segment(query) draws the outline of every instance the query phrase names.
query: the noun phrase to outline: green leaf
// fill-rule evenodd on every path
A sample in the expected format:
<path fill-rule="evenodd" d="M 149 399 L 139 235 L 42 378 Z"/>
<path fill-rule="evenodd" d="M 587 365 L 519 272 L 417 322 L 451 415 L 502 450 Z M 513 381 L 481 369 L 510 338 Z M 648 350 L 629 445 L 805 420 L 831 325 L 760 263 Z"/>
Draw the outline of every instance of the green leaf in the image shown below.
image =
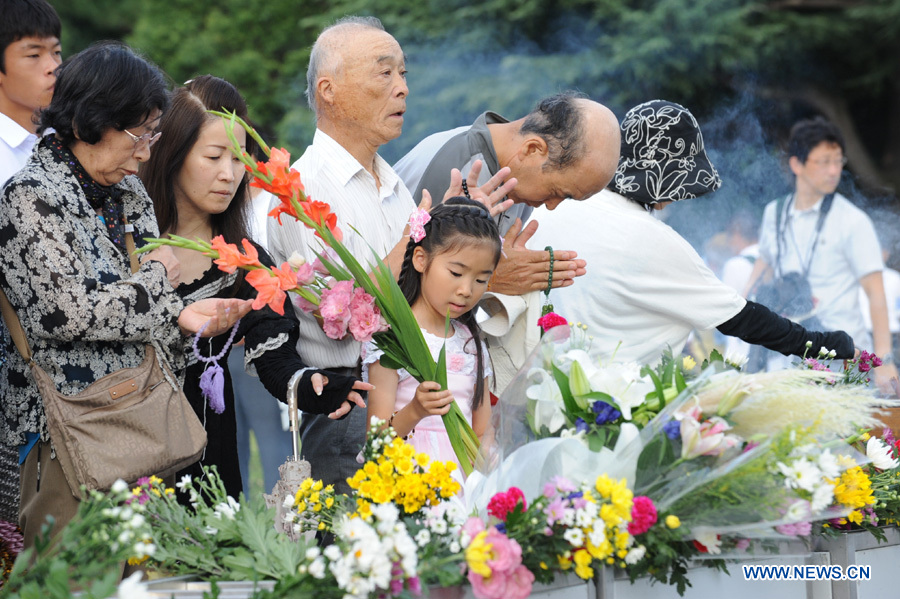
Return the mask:
<path fill-rule="evenodd" d="M 551 366 L 554 378 L 560 390 L 566 409 L 567 420 L 572 415 L 578 413 L 579 409 L 577 404 L 569 388 L 568 378 L 554 363 Z M 569 424 L 571 425 L 575 420 L 570 420 Z"/>

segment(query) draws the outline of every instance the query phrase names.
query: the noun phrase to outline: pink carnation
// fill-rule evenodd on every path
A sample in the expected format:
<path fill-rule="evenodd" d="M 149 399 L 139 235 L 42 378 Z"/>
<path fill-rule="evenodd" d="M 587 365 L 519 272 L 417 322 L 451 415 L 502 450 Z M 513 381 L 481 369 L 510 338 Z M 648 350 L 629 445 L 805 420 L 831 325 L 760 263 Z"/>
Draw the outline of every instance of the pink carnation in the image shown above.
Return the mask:
<path fill-rule="evenodd" d="M 651 499 L 645 496 L 638 496 L 633 498 L 632 516 L 632 520 L 628 525 L 628 532 L 633 536 L 642 534 L 650 529 L 657 521 L 657 511 Z"/>
<path fill-rule="evenodd" d="M 545 332 L 557 326 L 567 325 L 568 323 L 565 318 L 553 312 L 551 312 L 539 318 L 537 323 L 542 329 Z"/>
<path fill-rule="evenodd" d="M 498 493 L 493 496 L 489 502 L 487 509 L 489 514 L 505 522 L 508 514 L 521 502 L 523 512 L 527 506 L 522 490 L 515 487 L 510 487 L 506 493 Z"/>

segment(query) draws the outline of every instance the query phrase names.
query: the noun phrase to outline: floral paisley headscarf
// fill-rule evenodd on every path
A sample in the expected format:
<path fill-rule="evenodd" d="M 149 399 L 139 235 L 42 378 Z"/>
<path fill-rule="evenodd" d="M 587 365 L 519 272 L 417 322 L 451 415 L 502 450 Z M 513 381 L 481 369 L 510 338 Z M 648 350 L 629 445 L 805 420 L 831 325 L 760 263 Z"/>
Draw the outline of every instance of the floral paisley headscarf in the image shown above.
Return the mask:
<path fill-rule="evenodd" d="M 628 111 L 620 126 L 622 132 L 621 153 L 616 173 L 608 187 L 624 197 L 643 204 L 654 204 L 665 201 L 675 201 L 698 197 L 720 188 L 721 180 L 705 151 L 701 132 L 694 116 L 683 106 L 663 100 L 654 100 L 636 106 Z"/>

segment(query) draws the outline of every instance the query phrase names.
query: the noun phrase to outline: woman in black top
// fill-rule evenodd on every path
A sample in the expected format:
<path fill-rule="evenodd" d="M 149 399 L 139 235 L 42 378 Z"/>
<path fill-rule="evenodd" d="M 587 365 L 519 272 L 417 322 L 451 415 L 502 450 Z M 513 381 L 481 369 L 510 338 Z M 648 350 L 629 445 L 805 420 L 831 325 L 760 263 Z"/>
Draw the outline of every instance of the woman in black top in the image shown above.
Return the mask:
<path fill-rule="evenodd" d="M 207 75 L 192 80 L 174 92 L 172 106 L 160 123 L 162 136 L 151 159 L 141 169 L 140 176 L 153 200 L 161 232 L 208 241 L 221 234 L 226 242 L 240 245 L 242 239 L 249 238 L 247 222 L 249 206 L 248 177 L 242 164 L 232 153 L 222 119 L 205 111 L 228 109 L 247 119 L 246 103 L 233 85 L 221 79 Z M 297 353 L 298 327 L 290 302 L 285 300 L 283 317 L 267 306 L 242 318 L 233 340 L 245 342 L 245 367 L 258 375 L 269 392 L 281 401 L 286 401 L 288 382 L 294 373 L 307 368 Z M 200 461 L 177 475 L 201 475 L 201 465 L 215 465 L 230 495 L 237 497 L 242 489 L 237 449 L 234 396 L 227 367 L 227 351 L 218 359 L 225 372 L 224 410 L 219 414 L 201 394 L 200 378 L 208 365 L 195 356 L 192 346 L 186 349 L 187 367 L 184 390 L 207 430 L 208 445 Z M 244 278 L 244 270 L 229 274 L 218 269 L 209 258 L 197 252 L 174 248 L 181 267 L 182 283 L 176 290 L 185 300 L 215 297 L 255 298 L 256 292 Z M 352 403 L 366 409 L 363 400 L 353 389 L 364 390 L 371 386 L 350 377 L 309 369 L 304 373 L 298 397 L 298 405 L 304 412 L 326 414 L 337 419 L 349 412 Z M 207 358 L 221 354 L 228 341 L 228 334 L 200 341 L 197 348 L 201 356 Z M 244 147 L 253 152 L 253 141 L 238 127 L 235 132 Z M 269 266 L 274 265 L 264 248 L 257 245 L 260 261 Z"/>

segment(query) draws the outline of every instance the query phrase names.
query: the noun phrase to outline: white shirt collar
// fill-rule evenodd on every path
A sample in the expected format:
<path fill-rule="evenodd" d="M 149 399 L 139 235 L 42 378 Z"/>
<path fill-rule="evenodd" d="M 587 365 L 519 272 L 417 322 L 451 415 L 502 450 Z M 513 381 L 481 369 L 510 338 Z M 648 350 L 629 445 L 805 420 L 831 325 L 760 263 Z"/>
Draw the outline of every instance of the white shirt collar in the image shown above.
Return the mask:
<path fill-rule="evenodd" d="M 35 139 L 38 137 L 24 128 L 6 114 L 0 113 L 0 138 L 9 146 L 14 148 L 18 147 L 30 138 Z"/>
<path fill-rule="evenodd" d="M 353 177 L 361 173 L 368 177 L 372 176 L 349 151 L 323 131 L 316 129 L 312 145 L 327 155 L 329 161 L 329 169 L 333 171 L 342 185 L 346 186 Z M 380 155 L 375 154 L 374 166 L 382 186 L 379 191 L 380 200 L 397 193 L 400 179 L 390 166 Z"/>

